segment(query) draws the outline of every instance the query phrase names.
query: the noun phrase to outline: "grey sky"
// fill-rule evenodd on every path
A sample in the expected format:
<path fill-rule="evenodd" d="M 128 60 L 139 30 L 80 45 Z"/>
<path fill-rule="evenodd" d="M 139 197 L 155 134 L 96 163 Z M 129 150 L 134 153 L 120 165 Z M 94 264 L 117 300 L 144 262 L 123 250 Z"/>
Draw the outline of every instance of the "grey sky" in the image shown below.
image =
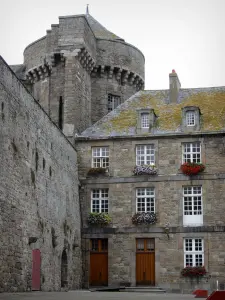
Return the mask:
<path fill-rule="evenodd" d="M 0 34 L 1 40 L 0 53 L 8 64 L 18 64 L 23 62 L 23 50 L 28 44 L 45 35 L 46 31 L 53 24 L 58 23 L 58 16 L 81 14 L 85 13 L 86 6 L 88 2 L 90 14 L 108 29 L 140 49 L 145 56 L 146 89 L 168 89 L 168 75 L 174 68 L 179 76 L 182 87 L 204 87 L 225 85 L 225 0 L 141 0 L 137 1 L 117 0 L 46 0 L 31 1 L 27 0 L 1 0 L 0 21 Z"/>

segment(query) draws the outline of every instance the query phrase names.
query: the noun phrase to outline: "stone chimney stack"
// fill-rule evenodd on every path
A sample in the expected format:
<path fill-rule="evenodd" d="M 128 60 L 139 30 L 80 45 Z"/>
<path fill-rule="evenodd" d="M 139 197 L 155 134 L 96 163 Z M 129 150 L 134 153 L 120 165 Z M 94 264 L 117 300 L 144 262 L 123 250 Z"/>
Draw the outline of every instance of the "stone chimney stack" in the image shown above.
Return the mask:
<path fill-rule="evenodd" d="M 179 94 L 179 89 L 180 91 L 181 84 L 178 77 L 177 72 L 176 74 L 175 70 L 172 70 L 172 73 L 169 74 L 169 82 L 170 86 L 169 97 L 169 102 L 172 103 L 177 103 L 178 98 Z"/>

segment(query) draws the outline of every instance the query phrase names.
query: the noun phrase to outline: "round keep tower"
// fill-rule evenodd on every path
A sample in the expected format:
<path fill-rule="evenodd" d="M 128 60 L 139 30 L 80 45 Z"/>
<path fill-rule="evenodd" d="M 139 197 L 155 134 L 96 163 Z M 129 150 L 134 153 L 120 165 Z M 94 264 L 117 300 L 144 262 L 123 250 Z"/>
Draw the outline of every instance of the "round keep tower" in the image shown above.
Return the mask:
<path fill-rule="evenodd" d="M 40 103 L 52 119 L 67 136 L 71 136 L 75 133 L 79 134 L 138 91 L 144 88 L 144 56 L 137 48 L 127 43 L 121 38 L 112 33 L 105 28 L 88 13 L 85 15 L 79 15 L 59 17 L 59 24 L 53 24 L 45 36 L 29 45 L 24 49 L 24 61 L 26 80 L 26 84 L 35 97 Z"/>

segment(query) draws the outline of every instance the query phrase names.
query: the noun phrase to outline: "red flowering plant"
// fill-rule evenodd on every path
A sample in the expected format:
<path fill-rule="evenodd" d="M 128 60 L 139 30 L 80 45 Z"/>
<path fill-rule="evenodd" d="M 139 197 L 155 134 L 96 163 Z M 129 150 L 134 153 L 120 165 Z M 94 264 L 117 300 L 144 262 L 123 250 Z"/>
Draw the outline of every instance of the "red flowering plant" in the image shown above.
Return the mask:
<path fill-rule="evenodd" d="M 186 267 L 182 269 L 181 274 L 182 276 L 187 277 L 201 277 L 207 274 L 206 270 L 204 266 L 196 266 L 194 267 L 190 266 L 186 266 Z"/>
<path fill-rule="evenodd" d="M 201 172 L 205 169 L 205 166 L 203 164 L 199 163 L 190 162 L 186 162 L 181 165 L 181 170 L 184 174 L 189 176 L 194 175 L 196 175 Z"/>

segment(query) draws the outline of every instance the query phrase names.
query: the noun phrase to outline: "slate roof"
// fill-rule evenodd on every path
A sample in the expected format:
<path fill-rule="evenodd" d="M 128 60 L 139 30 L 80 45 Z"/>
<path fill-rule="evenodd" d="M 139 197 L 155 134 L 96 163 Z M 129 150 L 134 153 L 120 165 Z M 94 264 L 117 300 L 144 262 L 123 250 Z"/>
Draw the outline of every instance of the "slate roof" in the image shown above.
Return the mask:
<path fill-rule="evenodd" d="M 102 137 L 131 136 L 136 135 L 137 118 L 138 114 L 137 110 L 139 109 L 152 108 L 157 116 L 158 117 L 156 123 L 153 133 L 143 133 L 143 135 L 151 136 L 155 134 L 160 135 L 164 135 L 170 133 L 181 133 L 181 126 L 182 116 L 181 109 L 186 106 L 196 106 L 200 108 L 201 114 L 201 132 L 212 132 L 225 130 L 225 87 L 214 87 L 212 88 L 180 89 L 177 103 L 169 103 L 169 90 L 162 90 L 140 91 L 127 100 L 92 126 L 84 131 L 80 136 L 87 137 Z"/>
<path fill-rule="evenodd" d="M 104 27 L 96 20 L 89 14 L 86 14 L 85 16 L 96 38 L 99 39 L 117 40 L 123 41 L 125 40 L 121 38 L 113 33 L 109 31 Z"/>

